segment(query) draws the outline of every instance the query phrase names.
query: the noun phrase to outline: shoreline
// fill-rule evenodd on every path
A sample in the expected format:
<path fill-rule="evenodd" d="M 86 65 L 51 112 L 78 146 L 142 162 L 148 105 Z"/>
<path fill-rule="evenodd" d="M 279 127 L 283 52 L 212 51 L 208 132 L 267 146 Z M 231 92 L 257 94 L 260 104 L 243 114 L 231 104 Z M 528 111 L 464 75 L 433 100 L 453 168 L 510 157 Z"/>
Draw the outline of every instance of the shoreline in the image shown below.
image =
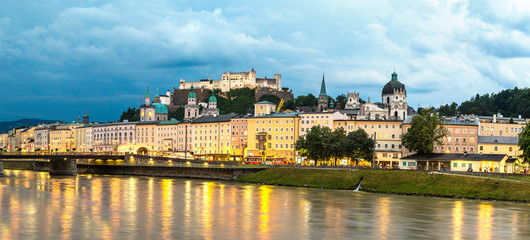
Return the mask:
<path fill-rule="evenodd" d="M 360 190 L 365 192 L 430 197 L 495 201 L 502 201 L 530 203 L 530 182 L 514 182 L 510 180 L 478 178 L 440 174 L 429 174 L 425 172 L 398 170 L 358 170 L 354 171 L 346 170 L 328 170 L 281 168 L 272 168 L 238 178 L 234 181 L 249 183 L 283 186 L 330 189 L 351 190 L 359 181 L 360 177 L 364 176 Z"/>

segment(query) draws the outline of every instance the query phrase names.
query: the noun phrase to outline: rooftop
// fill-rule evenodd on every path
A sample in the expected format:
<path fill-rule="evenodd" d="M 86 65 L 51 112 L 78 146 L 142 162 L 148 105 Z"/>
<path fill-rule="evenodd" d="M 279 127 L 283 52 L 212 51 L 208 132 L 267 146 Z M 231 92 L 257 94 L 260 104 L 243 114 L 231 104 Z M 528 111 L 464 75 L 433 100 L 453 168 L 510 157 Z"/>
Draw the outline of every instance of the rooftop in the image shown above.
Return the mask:
<path fill-rule="evenodd" d="M 427 154 L 414 154 L 400 159 L 407 159 L 423 161 L 449 161 L 454 160 L 475 161 L 495 161 L 499 162 L 503 160 L 506 156 L 506 154 L 477 154 L 455 153 L 431 153 Z"/>
<path fill-rule="evenodd" d="M 194 124 L 201 123 L 221 122 L 230 122 L 232 118 L 240 117 L 239 116 L 239 114 L 232 113 L 230 114 L 225 114 L 213 116 L 210 115 L 206 116 L 202 116 L 193 121 Z"/>
<path fill-rule="evenodd" d="M 298 112 L 291 112 L 287 113 L 275 113 L 259 116 L 255 116 L 250 118 L 277 118 L 290 117 L 288 118 L 297 117 L 300 113 Z"/>
<path fill-rule="evenodd" d="M 504 144 L 517 145 L 518 143 L 519 138 L 517 137 L 496 136 L 478 136 L 478 140 L 477 138 L 478 143 L 485 143 L 500 144 Z"/>

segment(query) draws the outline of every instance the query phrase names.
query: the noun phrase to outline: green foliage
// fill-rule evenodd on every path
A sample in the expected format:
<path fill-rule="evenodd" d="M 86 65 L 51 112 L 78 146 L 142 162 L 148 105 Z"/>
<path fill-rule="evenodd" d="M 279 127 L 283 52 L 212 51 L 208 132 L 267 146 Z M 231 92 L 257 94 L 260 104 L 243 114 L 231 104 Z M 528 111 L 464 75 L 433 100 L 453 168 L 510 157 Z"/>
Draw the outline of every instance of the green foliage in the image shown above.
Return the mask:
<path fill-rule="evenodd" d="M 336 97 L 336 104 L 340 104 L 340 105 L 343 110 L 347 102 L 347 98 L 345 94 L 341 94 Z"/>
<path fill-rule="evenodd" d="M 168 119 L 172 119 L 173 118 L 179 120 L 177 121 L 182 121 L 184 119 L 184 115 L 185 111 L 184 107 L 178 107 L 176 110 L 168 113 Z"/>
<path fill-rule="evenodd" d="M 282 111 L 287 109 L 294 110 L 296 109 L 294 104 L 294 100 L 288 100 L 290 101 L 285 101 L 281 110 L 282 110 Z"/>
<path fill-rule="evenodd" d="M 219 96 L 217 99 L 217 106 L 219 109 L 221 114 L 237 113 L 242 114 L 246 114 L 247 109 L 253 109 L 255 101 L 255 90 L 248 88 L 242 88 L 236 89 L 231 90 L 225 94 L 215 94 Z M 216 90 L 217 93 L 221 90 Z"/>
<path fill-rule="evenodd" d="M 346 143 L 345 147 L 346 151 L 346 157 L 357 160 L 357 164 L 359 159 L 363 159 L 367 160 L 373 158 L 374 147 L 375 143 L 373 139 L 362 129 L 357 130 L 349 133 L 346 138 Z"/>
<path fill-rule="evenodd" d="M 321 165 L 332 160 L 333 165 L 337 165 L 337 161 L 343 158 L 358 159 L 371 159 L 373 152 L 374 142 L 365 131 L 361 129 L 347 134 L 343 128 L 338 128 L 332 131 L 330 128 L 317 125 L 312 127 L 306 134 L 299 138 L 295 144 L 295 148 L 299 151 L 300 155 L 314 161 L 316 165 Z"/>
<path fill-rule="evenodd" d="M 451 105 L 447 104 L 443 105 L 439 107 L 439 114 L 443 116 L 456 116 L 457 114 L 457 110 L 458 104 L 454 102 Z"/>
<path fill-rule="evenodd" d="M 432 153 L 434 143 L 439 144 L 443 144 L 443 139 L 447 134 L 447 129 L 443 127 L 444 120 L 438 116 L 438 114 L 432 111 L 432 107 L 431 109 L 422 110 L 421 114 L 413 117 L 411 122 L 411 126 L 408 130 L 402 137 L 402 145 L 411 152 L 422 153 Z"/>
<path fill-rule="evenodd" d="M 141 120 L 140 119 L 140 109 L 132 108 L 129 107 L 126 111 L 122 112 L 120 119 L 120 121 L 127 120 L 131 121 L 132 122 Z"/>
<path fill-rule="evenodd" d="M 434 196 L 439 197 L 499 200 L 530 202 L 530 183 L 524 182 L 517 182 L 468 176 L 459 176 L 443 174 L 430 174 L 420 171 L 392 170 L 366 170 L 362 169 L 358 171 L 309 169 L 279 167 L 271 168 L 237 178 L 237 181 L 244 182 L 272 184 L 278 185 L 335 189 L 352 189 L 359 181 L 362 175 L 365 177 L 361 185 L 361 190 L 371 192 Z"/>
<path fill-rule="evenodd" d="M 263 95 L 263 97 L 262 95 L 258 101 L 259 102 L 264 101 L 268 101 L 274 103 L 278 105 L 280 102 L 281 100 L 282 99 L 278 97 L 273 95 Z"/>
<path fill-rule="evenodd" d="M 512 89 L 503 90 L 496 94 L 487 94 L 481 95 L 477 94 L 469 100 L 462 103 L 455 109 L 462 114 L 473 114 L 485 116 L 489 116 L 499 112 L 506 116 L 516 116 L 521 115 L 526 118 L 530 118 L 530 89 L 527 88 L 521 89 L 516 88 Z M 444 105 L 440 107 L 440 114 L 445 115 L 456 115 L 452 108 L 454 103 L 450 106 Z"/>
<path fill-rule="evenodd" d="M 519 135 L 519 140 L 518 145 L 521 151 L 523 151 L 523 154 L 520 156 L 523 157 L 523 162 L 530 163 L 530 123 L 526 123 L 528 124 L 524 127 L 523 127 L 522 131 Z"/>
<path fill-rule="evenodd" d="M 308 106 L 312 107 L 313 106 L 317 106 L 318 104 L 318 98 L 316 97 L 310 93 L 306 96 L 302 95 L 297 96 L 294 101 L 294 105 L 295 107 Z"/>

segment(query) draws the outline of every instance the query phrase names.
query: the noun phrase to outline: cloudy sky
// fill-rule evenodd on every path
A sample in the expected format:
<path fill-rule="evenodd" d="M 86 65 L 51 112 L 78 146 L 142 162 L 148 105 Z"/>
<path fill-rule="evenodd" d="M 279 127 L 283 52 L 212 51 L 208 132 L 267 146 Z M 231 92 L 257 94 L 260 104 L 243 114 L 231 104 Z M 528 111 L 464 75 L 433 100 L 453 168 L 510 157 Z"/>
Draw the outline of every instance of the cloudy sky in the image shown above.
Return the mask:
<path fill-rule="evenodd" d="M 513 87 L 528 87 L 530 83 L 530 4 L 526 1 L 474 1 L 470 0 L 438 1 L 245 1 L 139 1 L 122 0 L 114 1 L 81 0 L 77 1 L 14 1 L 0 0 L 0 121 L 28 118 L 54 119 L 71 121 L 88 111 L 92 121 L 118 120 L 122 110 L 140 104 L 147 85 L 162 92 L 177 87 L 180 77 L 192 82 L 210 76 L 216 80 L 226 71 L 247 71 L 254 66 L 258 77 L 272 77 L 274 73 L 282 73 L 282 85 L 294 90 L 295 95 L 311 93 L 318 94 L 324 68 L 328 93 L 333 96 L 352 91 L 360 92 L 361 98 L 380 99 L 381 90 L 395 67 L 401 82 L 406 84 L 409 106 L 430 106 L 466 100 L 477 93 L 490 93 Z"/>

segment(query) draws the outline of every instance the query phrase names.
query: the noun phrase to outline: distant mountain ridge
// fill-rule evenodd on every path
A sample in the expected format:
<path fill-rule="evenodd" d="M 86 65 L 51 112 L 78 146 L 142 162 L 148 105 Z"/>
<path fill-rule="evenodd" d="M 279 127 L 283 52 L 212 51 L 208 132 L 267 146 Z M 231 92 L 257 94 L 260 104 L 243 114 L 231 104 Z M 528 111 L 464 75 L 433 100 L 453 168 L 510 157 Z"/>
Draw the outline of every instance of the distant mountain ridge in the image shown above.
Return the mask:
<path fill-rule="evenodd" d="M 12 121 L 0 122 L 0 133 L 2 133 L 6 132 L 15 128 L 26 126 L 30 127 L 32 126 L 36 126 L 39 124 L 46 124 L 59 122 L 61 121 L 56 120 L 52 120 L 32 119 L 19 119 L 21 120 Z"/>

